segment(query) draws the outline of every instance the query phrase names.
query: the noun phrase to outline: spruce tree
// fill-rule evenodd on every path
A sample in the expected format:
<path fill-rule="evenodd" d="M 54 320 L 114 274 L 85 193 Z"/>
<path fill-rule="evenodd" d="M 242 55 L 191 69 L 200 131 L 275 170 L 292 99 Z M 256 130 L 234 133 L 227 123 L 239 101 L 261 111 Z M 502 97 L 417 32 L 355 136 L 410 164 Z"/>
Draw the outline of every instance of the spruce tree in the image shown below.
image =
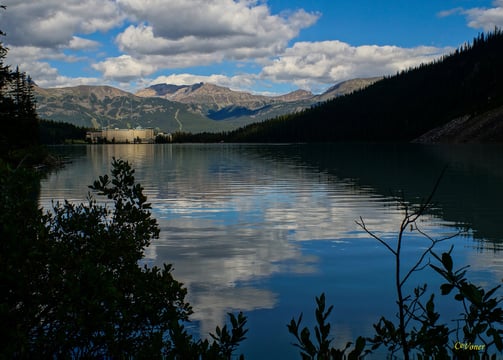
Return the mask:
<path fill-rule="evenodd" d="M 5 94 L 7 86 L 10 82 L 10 70 L 9 66 L 5 65 L 4 61 L 7 55 L 8 51 L 1 40 L 1 38 L 5 36 L 5 34 L 1 29 L 0 32 L 0 118 L 2 122 L 0 126 L 5 127 L 8 121 L 8 114 L 11 107 L 11 101 Z M 3 130 L 0 134 L 0 158 L 5 159 L 8 149 L 8 136 Z M 5 9 L 5 6 L 1 5 L 0 6 L 1 9 Z"/>
<path fill-rule="evenodd" d="M 18 156 L 12 152 L 31 148 L 39 144 L 38 125 L 38 117 L 36 111 L 36 104 L 33 92 L 33 82 L 29 76 L 24 72 L 20 71 L 18 67 L 13 72 L 8 65 L 5 65 L 5 59 L 9 50 L 0 40 L 0 118 L 2 130 L 0 134 L 0 158 L 9 161 Z M 0 29 L 0 37 L 7 35 Z M 1 10 L 6 6 L 0 5 Z"/>

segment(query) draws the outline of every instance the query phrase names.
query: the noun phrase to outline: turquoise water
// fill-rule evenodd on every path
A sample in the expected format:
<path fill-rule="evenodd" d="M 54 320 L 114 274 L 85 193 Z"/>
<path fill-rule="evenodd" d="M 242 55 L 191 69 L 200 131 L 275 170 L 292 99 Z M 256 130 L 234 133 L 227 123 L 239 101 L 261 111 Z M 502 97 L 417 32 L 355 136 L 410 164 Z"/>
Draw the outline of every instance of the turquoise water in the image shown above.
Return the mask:
<path fill-rule="evenodd" d="M 40 202 L 46 208 L 52 200 L 65 199 L 83 201 L 93 180 L 109 170 L 112 157 L 128 159 L 136 170 L 136 178 L 143 185 L 161 229 L 161 237 L 146 250 L 146 261 L 150 264 L 173 263 L 175 277 L 188 287 L 188 300 L 194 307 L 193 330 L 203 336 L 225 321 L 227 312 L 243 311 L 248 317 L 249 337 L 239 349 L 249 359 L 300 358 L 286 327 L 291 318 L 303 312 L 307 325 L 314 319 L 315 296 L 325 291 L 329 303 L 335 306 L 332 319 L 335 343 L 342 344 L 361 335 L 372 335 L 372 326 L 382 314 L 391 318 L 394 314 L 393 259 L 388 251 L 355 223 L 361 217 L 374 233 L 392 242 L 405 212 L 396 197 L 411 207 L 428 196 L 444 166 L 449 165 L 435 196 L 433 210 L 421 219 L 419 227 L 433 237 L 438 238 L 462 232 L 451 240 L 439 245 L 438 252 L 455 245 L 454 257 L 456 266 L 471 264 L 470 279 L 486 286 L 497 285 L 503 277 L 503 265 L 500 254 L 503 232 L 500 226 L 503 195 L 503 148 L 496 146 L 450 146 L 341 144 L 305 145 L 181 145 L 120 145 L 59 147 L 54 149 L 72 160 L 65 168 L 50 175 L 43 181 Z M 413 264 L 429 241 L 415 232 L 407 234 L 404 252 L 405 266 Z M 437 290 L 441 280 L 428 269 L 410 278 L 411 287 L 427 282 L 432 290 Z M 455 315 L 458 309 L 438 299 L 446 317 Z"/>

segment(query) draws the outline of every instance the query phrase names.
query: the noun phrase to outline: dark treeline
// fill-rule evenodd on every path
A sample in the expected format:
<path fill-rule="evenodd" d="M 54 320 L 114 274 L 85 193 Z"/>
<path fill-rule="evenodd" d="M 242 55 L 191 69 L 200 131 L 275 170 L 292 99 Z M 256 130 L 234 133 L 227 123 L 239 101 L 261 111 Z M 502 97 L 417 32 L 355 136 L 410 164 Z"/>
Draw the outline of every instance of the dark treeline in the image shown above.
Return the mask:
<path fill-rule="evenodd" d="M 39 142 L 38 122 L 31 78 L 17 68 L 13 70 L 4 65 L 3 61 L 6 55 L 6 50 L 0 42 L 0 115 L 2 131 L 0 133 L 0 157 L 3 159 L 11 159 L 19 156 L 19 152 L 25 149 L 37 146 Z"/>
<path fill-rule="evenodd" d="M 432 63 L 423 65 L 386 78 L 365 89 L 328 101 L 296 114 L 283 116 L 260 123 L 253 124 L 221 136 L 231 142 L 305 142 L 330 141 L 410 141 L 430 130 L 463 115 L 475 115 L 496 107 L 503 105 L 503 66 L 503 32 L 498 29 L 488 34 L 480 34 L 474 41 Z"/>
<path fill-rule="evenodd" d="M 42 162 L 46 152 L 38 145 L 43 144 L 58 144 L 63 143 L 68 139 L 85 139 L 86 129 L 77 127 L 69 124 L 43 120 L 39 119 L 36 109 L 36 102 L 33 89 L 34 85 L 31 77 L 17 67 L 13 69 L 3 63 L 8 53 L 8 49 L 0 40 L 0 119 L 1 123 L 0 140 L 0 160 L 17 165 L 21 160 L 31 162 Z M 4 32 L 0 31 L 0 37 L 6 36 Z"/>
<path fill-rule="evenodd" d="M 25 151 L 38 145 L 39 141 L 38 126 L 38 119 L 33 91 L 33 83 L 31 78 L 17 68 L 14 70 L 4 63 L 8 50 L 0 39 L 0 119 L 1 123 L 0 140 L 0 159 L 9 162 L 15 162 L 24 156 Z M 4 32 L 0 30 L 0 37 L 6 36 Z M 3 10 L 6 7 L 1 6 Z"/>
<path fill-rule="evenodd" d="M 176 132 L 172 134 L 172 140 L 169 142 L 178 143 L 185 143 L 189 142 L 196 143 L 204 143 L 208 142 L 212 143 L 217 142 L 228 140 L 229 136 L 229 132 L 221 133 L 215 133 L 205 132 L 201 133 L 193 134 L 186 132 Z"/>
<path fill-rule="evenodd" d="M 78 141 L 84 141 L 86 137 L 86 132 L 89 130 L 83 127 L 78 127 L 72 124 L 62 122 L 58 122 L 50 120 L 40 120 L 39 125 L 39 139 L 41 144 L 51 145 L 54 144 L 62 144 L 67 142 Z"/>

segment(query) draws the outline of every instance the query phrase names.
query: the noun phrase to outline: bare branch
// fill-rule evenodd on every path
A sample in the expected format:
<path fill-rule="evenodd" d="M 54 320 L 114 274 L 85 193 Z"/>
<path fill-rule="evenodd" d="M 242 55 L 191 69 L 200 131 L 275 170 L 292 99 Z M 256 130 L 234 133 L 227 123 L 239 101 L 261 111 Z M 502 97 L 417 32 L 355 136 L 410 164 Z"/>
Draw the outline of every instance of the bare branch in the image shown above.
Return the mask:
<path fill-rule="evenodd" d="M 397 254 L 395 250 L 387 243 L 382 239 L 369 230 L 368 230 L 362 217 L 360 215 L 360 222 L 356 221 L 355 221 L 357 225 L 359 225 L 365 232 L 378 241 L 382 244 L 392 253 L 396 256 Z"/>
<path fill-rule="evenodd" d="M 431 206 L 432 199 L 436 191 L 447 168 L 447 165 L 443 169 L 428 197 L 418 206 L 410 206 L 405 202 L 403 197 L 397 200 L 401 210 L 403 210 L 404 214 L 397 237 L 395 250 L 385 241 L 367 228 L 362 217 L 360 217 L 360 222 L 355 221 L 365 232 L 385 246 L 395 257 L 395 283 L 397 294 L 398 316 L 399 324 L 397 331 L 397 345 L 403 349 L 404 360 L 409 360 L 410 356 L 410 345 L 407 338 L 409 336 L 406 330 L 411 320 L 420 320 L 415 313 L 419 310 L 426 311 L 418 298 L 424 294 L 425 286 L 419 295 L 417 292 L 415 299 L 411 300 L 410 296 L 404 296 L 403 291 L 404 285 L 413 273 L 421 270 L 428 266 L 429 260 L 425 263 L 425 258 L 432 250 L 437 243 L 441 241 L 448 240 L 458 234 L 436 240 L 418 228 L 416 222 Z M 427 249 L 423 252 L 415 264 L 411 267 L 403 278 L 401 276 L 401 266 L 402 247 L 405 235 L 409 226 L 411 227 L 411 233 L 416 228 L 418 232 L 431 242 Z"/>
<path fill-rule="evenodd" d="M 436 181 L 434 186 L 432 190 L 426 200 L 422 202 L 418 209 L 414 214 L 415 217 L 413 219 L 414 223 L 420 216 L 422 216 L 427 209 L 432 206 L 432 200 L 433 198 L 448 167 L 446 164 L 442 170 Z"/>
<path fill-rule="evenodd" d="M 416 226 L 416 229 L 420 234 L 429 239 L 433 242 L 435 242 L 435 244 L 452 239 L 462 234 L 464 232 L 460 230 L 457 232 L 452 234 L 438 239 L 434 239 L 426 233 L 422 231 L 419 227 Z"/>

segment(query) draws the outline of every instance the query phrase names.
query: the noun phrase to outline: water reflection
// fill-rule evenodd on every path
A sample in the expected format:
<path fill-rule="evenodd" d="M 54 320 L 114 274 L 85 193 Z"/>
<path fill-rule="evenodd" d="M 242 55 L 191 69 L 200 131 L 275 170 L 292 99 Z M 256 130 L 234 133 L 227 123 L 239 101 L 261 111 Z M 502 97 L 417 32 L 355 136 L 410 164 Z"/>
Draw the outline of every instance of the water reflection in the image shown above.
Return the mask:
<path fill-rule="evenodd" d="M 174 264 L 176 278 L 186 285 L 202 334 L 206 334 L 224 321 L 225 313 L 232 310 L 288 312 L 288 316 L 268 319 L 283 324 L 278 328 L 253 329 L 260 333 L 258 342 L 278 335 L 290 317 L 313 307 L 312 299 L 322 291 L 332 292 L 343 317 L 338 322 L 348 340 L 388 310 L 393 288 L 388 276 L 392 271 L 389 254 L 358 227 L 355 221 L 363 216 L 368 227 L 384 238 L 392 238 L 404 214 L 392 196 L 398 188 L 404 190 L 406 201 L 413 204 L 429 193 L 437 175 L 445 162 L 453 163 L 436 197 L 438 203 L 435 211 L 422 221 L 423 230 L 437 237 L 449 234 L 461 227 L 470 228 L 483 241 L 501 238 L 501 230 L 493 225 L 495 202 L 502 197 L 502 190 L 494 185 L 501 180 L 502 171 L 492 169 L 498 158 L 491 159 L 493 165 L 480 165 L 480 159 L 469 159 L 470 166 L 462 162 L 462 156 L 437 148 L 400 147 L 361 145 L 284 145 L 272 146 L 219 144 L 215 145 L 126 145 L 61 148 L 73 161 L 66 169 L 50 175 L 42 185 L 41 204 L 47 207 L 51 199 L 84 200 L 87 187 L 97 176 L 108 172 L 112 157 L 127 159 L 134 165 L 138 181 L 143 185 L 161 229 L 161 238 L 153 242 L 146 252 L 148 262 L 159 265 L 165 262 Z M 471 234 L 455 239 L 462 264 L 471 263 L 478 278 L 489 284 L 501 279 L 503 265 L 497 254 L 486 251 L 487 247 L 474 248 Z M 424 239 L 410 238 L 410 250 L 404 257 L 410 261 L 424 248 Z M 481 192 L 493 194 L 486 201 L 474 195 Z M 484 190 L 472 188 L 484 178 Z M 297 304 L 299 297 L 310 303 Z"/>
<path fill-rule="evenodd" d="M 457 227 L 464 227 L 472 229 L 474 238 L 483 242 L 502 243 L 503 231 L 499 225 L 503 192 L 501 186 L 503 179 L 503 145 L 431 145 L 409 144 L 311 144 L 293 146 L 288 149 L 281 147 L 274 149 L 266 147 L 260 150 L 263 156 L 269 158 L 291 159 L 295 157 L 300 164 L 307 164 L 321 171 L 345 179 L 353 179 L 356 187 L 369 187 L 376 193 L 387 197 L 395 194 L 398 189 L 402 190 L 407 201 L 419 202 L 429 194 L 436 180 L 444 167 L 448 166 L 446 173 L 435 196 L 438 216 Z"/>

